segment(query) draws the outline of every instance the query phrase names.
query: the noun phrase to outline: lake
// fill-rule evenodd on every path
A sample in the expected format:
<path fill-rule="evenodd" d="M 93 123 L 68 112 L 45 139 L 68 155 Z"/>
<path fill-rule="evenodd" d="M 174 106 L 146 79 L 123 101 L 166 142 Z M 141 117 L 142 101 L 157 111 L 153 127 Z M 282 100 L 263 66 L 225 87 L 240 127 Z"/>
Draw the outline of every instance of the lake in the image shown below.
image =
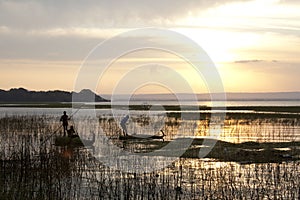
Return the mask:
<path fill-rule="evenodd" d="M 300 103 L 295 101 L 235 101 L 226 103 L 229 107 L 224 115 L 222 110 L 213 110 L 209 109 L 191 110 L 166 109 L 148 110 L 132 109 L 128 111 L 126 107 L 109 108 L 92 110 L 87 109 L 28 107 L 0 107 L 0 168 L 1 172 L 0 183 L 0 199 L 22 198 L 31 199 L 218 199 L 300 199 L 300 117 L 299 112 Z M 71 117 L 68 125 L 73 125 L 85 147 L 71 141 L 58 146 L 59 139 L 64 140 L 61 126 L 59 119 L 64 109 Z M 131 114 L 127 124 L 128 132 L 138 138 L 134 140 L 121 140 L 119 137 L 122 133 L 119 123 L 126 113 Z M 165 133 L 164 140 L 143 138 L 144 134 L 161 135 L 160 130 Z M 179 105 L 174 102 L 155 102 L 161 105 Z M 145 104 L 151 106 L 151 102 L 134 102 L 138 105 Z M 198 105 L 211 106 L 206 102 L 199 102 Z"/>

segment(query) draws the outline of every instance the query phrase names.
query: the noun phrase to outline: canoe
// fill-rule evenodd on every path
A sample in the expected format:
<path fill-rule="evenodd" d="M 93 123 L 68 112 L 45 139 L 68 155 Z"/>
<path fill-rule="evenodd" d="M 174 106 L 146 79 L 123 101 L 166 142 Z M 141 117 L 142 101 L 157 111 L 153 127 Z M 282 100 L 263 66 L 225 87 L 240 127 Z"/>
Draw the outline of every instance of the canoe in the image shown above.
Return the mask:
<path fill-rule="evenodd" d="M 83 146 L 83 143 L 78 135 L 76 138 L 75 136 L 71 137 L 65 136 L 59 136 L 55 138 L 54 142 L 55 146 Z"/>
<path fill-rule="evenodd" d="M 165 133 L 161 130 L 160 130 L 162 134 L 163 135 L 149 135 L 143 134 L 127 135 L 120 135 L 119 138 L 121 140 L 138 140 L 153 139 L 163 139 L 165 135 Z"/>
<path fill-rule="evenodd" d="M 138 134 L 140 135 L 123 135 L 119 136 L 119 139 L 122 140 L 140 140 L 155 139 L 163 139 L 164 137 L 164 135 L 142 135 Z"/>

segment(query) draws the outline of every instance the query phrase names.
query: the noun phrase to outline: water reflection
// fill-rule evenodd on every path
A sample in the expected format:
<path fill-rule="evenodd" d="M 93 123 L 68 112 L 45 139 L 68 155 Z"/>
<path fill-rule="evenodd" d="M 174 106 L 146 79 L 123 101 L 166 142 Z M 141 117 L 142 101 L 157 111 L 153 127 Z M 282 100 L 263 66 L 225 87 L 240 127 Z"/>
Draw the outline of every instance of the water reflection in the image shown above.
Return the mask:
<path fill-rule="evenodd" d="M 61 130 L 52 135 L 60 124 L 56 114 L 46 115 L 31 115 L 26 114 L 17 116 L 8 116 L 0 118 L 0 199 L 22 198 L 33 199 L 81 199 L 85 198 L 104 199 L 298 199 L 300 182 L 300 163 L 299 158 L 293 161 L 279 161 L 259 163 L 223 162 L 216 158 L 179 158 L 165 168 L 148 173 L 128 173 L 108 167 L 94 158 L 92 152 L 97 150 L 97 143 L 90 148 L 67 146 L 54 146 L 54 137 L 63 134 Z M 243 141 L 269 142 L 284 141 L 299 141 L 299 129 L 300 123 L 298 118 L 233 118 L 228 116 L 225 122 L 224 131 L 220 137 L 224 141 L 239 143 Z M 120 126 L 109 113 L 104 115 L 97 115 L 97 121 L 85 117 L 75 124 L 76 130 L 81 133 L 82 139 L 90 139 L 94 133 L 97 139 L 104 133 L 107 141 L 127 151 L 138 153 L 150 152 L 157 149 L 176 138 L 176 133 L 182 123 L 180 119 L 175 117 L 166 117 L 163 128 L 167 136 L 164 141 L 149 141 L 145 140 L 137 142 L 119 140 Z M 183 127 L 187 136 L 195 134 L 199 137 L 208 136 L 209 117 L 198 120 L 189 120 Z M 294 147 L 281 147 L 274 150 L 280 151 L 299 151 L 299 146 Z M 133 118 L 132 123 L 137 123 L 140 127 L 150 121 Z M 250 150 L 261 152 L 261 148 L 250 148 L 257 143 L 247 143 Z M 224 153 L 224 146 L 220 146 L 219 153 Z M 200 143 L 195 148 L 205 147 Z M 156 162 L 164 162 L 161 158 Z M 227 152 L 231 149 L 226 145 Z M 153 163 L 158 165 L 163 163 Z"/>
<path fill-rule="evenodd" d="M 224 123 L 223 131 L 217 138 L 221 140 L 235 143 L 239 143 L 248 141 L 265 142 L 286 142 L 299 140 L 300 136 L 300 120 L 297 116 L 294 118 L 277 118 L 273 117 L 269 118 L 246 118 L 238 119 L 227 117 Z M 185 136 L 200 138 L 210 137 L 210 116 L 207 116 L 203 119 L 195 120 L 191 119 L 182 123 L 182 119 L 175 117 L 169 117 L 165 118 L 164 125 L 162 128 L 166 134 L 165 140 L 171 140 L 175 138 L 180 127 L 183 131 Z M 100 126 L 107 135 L 112 138 L 116 137 L 119 133 L 119 128 L 117 122 L 109 115 L 105 117 L 101 115 L 100 122 Z M 144 133 L 143 130 L 138 121 L 131 120 L 132 124 L 129 127 L 132 133 Z M 141 128 L 137 132 L 136 127 L 136 123 Z M 152 130 L 151 134 L 156 134 Z"/>

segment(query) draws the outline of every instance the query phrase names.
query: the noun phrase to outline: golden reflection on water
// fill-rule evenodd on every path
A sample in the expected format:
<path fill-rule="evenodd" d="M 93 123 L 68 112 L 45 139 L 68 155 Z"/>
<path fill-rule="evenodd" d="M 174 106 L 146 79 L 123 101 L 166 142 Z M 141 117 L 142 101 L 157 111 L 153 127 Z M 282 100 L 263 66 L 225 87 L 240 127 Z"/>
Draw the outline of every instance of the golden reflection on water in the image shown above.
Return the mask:
<path fill-rule="evenodd" d="M 235 162 L 223 162 L 213 159 L 180 158 L 165 168 L 149 173 L 127 173 L 107 167 L 97 160 L 84 148 L 55 147 L 52 140 L 46 140 L 60 125 L 56 116 L 15 116 L 0 119 L 0 173 L 1 177 L 0 184 L 0 196 L 11 197 L 12 196 L 34 198 L 34 197 L 63 199 L 78 198 L 121 199 L 225 199 L 299 199 L 300 193 L 300 161 L 242 164 Z M 231 119 L 227 118 L 220 139 L 233 142 L 252 141 L 266 141 L 270 142 L 277 141 L 299 141 L 299 119 L 288 118 L 242 119 Z M 95 121 L 88 118 L 82 120 L 76 124 L 76 130 L 81 133 L 82 137 L 88 139 L 94 134 L 100 134 L 100 128 L 110 141 L 121 148 L 123 144 L 117 137 L 120 133 L 120 127 L 112 116 L 106 115 Z M 182 127 L 186 135 L 194 135 L 201 137 L 208 136 L 209 118 L 199 120 L 190 120 Z M 164 128 L 166 135 L 165 141 L 170 141 L 175 138 L 182 123 L 178 118 L 170 117 L 165 119 Z M 132 145 L 130 150 L 138 152 L 149 147 L 145 143 Z M 61 134 L 61 129 L 55 135 Z"/>
<path fill-rule="evenodd" d="M 257 119 L 253 120 L 249 119 L 226 119 L 224 122 L 224 126 L 222 131 L 218 138 L 218 139 L 229 142 L 234 143 L 239 143 L 248 141 L 265 142 L 282 142 L 295 141 L 300 140 L 300 120 L 294 119 Z M 197 123 L 196 137 L 209 137 L 209 126 L 209 120 L 199 120 L 195 123 Z M 190 133 L 195 130 L 190 129 Z"/>

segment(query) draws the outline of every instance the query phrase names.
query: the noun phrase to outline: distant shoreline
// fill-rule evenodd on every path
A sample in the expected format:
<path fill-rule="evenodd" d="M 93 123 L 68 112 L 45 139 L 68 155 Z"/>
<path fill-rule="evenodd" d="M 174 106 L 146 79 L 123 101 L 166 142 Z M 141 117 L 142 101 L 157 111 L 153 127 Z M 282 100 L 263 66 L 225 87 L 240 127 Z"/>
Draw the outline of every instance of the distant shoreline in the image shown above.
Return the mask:
<path fill-rule="evenodd" d="M 188 105 L 181 107 L 180 105 L 129 105 L 129 110 L 151 110 L 155 111 L 156 110 L 160 110 L 162 106 L 165 111 L 171 110 L 178 111 L 183 109 L 186 111 L 190 111 L 192 112 L 196 110 L 204 111 L 211 110 L 234 110 L 232 111 L 241 110 L 248 110 L 257 112 L 264 111 L 281 112 L 285 112 L 300 113 L 300 106 L 229 106 L 223 107 L 217 106 L 211 107 L 213 106 L 197 105 Z M 34 102 L 28 103 L 29 102 L 23 103 L 18 102 L 14 103 L 0 102 L 0 107 L 15 107 L 20 108 L 24 107 L 25 108 L 72 108 L 74 104 L 64 102 L 60 103 L 56 103 L 48 102 L 49 103 L 42 102 L 38 103 Z M 79 103 L 74 105 L 74 108 L 91 109 L 95 108 L 96 109 L 108 109 L 112 108 L 111 104 L 104 104 L 100 105 L 88 103 Z M 128 106 L 124 104 L 114 105 L 113 106 L 114 109 L 120 108 L 124 108 Z"/>
<path fill-rule="evenodd" d="M 114 94 L 113 96 L 108 94 L 98 94 L 88 89 L 84 89 L 79 92 L 71 92 L 59 90 L 39 91 L 32 91 L 22 88 L 13 88 L 9 90 L 0 90 L 0 102 L 11 103 L 33 103 L 31 102 L 40 103 L 47 103 L 52 102 L 52 103 L 81 101 L 84 102 L 92 102 L 129 101 L 176 101 L 212 101 L 259 101 L 300 101 L 300 92 L 260 92 L 256 93 L 238 92 L 212 93 L 196 93 L 198 94 L 185 93 L 167 94 L 169 93 L 155 94 Z"/>

